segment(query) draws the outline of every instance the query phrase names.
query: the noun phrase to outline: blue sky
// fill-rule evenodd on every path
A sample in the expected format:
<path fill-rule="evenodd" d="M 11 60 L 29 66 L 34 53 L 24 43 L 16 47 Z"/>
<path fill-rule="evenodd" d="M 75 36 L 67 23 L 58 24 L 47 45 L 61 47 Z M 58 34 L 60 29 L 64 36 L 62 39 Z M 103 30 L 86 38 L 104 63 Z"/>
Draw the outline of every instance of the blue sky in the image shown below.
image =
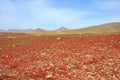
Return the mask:
<path fill-rule="evenodd" d="M 102 24 L 112 22 L 120 22 L 120 0 L 0 0 L 0 29 L 24 29 L 31 28 L 33 29 L 38 28 L 42 28 L 47 30 L 51 30 L 56 29 L 62 26 L 68 27 L 68 28 L 72 29 L 86 27 L 94 25 Z"/>

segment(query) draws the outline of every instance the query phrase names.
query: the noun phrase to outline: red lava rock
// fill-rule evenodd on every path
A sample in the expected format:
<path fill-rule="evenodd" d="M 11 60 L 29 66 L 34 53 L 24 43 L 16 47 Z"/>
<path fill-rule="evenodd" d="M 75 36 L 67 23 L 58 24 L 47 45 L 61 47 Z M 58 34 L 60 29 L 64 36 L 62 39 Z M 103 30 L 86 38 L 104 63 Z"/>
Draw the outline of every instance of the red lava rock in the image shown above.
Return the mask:
<path fill-rule="evenodd" d="M 0 35 L 0 80 L 51 80 L 119 80 L 120 78 L 120 34 L 108 35 L 78 35 L 64 36 L 66 35 L 60 36 L 31 36 L 23 34 L 19 34 L 8 33 Z M 14 44 L 17 46 L 10 46 Z M 60 39 L 58 41 L 57 37 L 58 38 Z"/>

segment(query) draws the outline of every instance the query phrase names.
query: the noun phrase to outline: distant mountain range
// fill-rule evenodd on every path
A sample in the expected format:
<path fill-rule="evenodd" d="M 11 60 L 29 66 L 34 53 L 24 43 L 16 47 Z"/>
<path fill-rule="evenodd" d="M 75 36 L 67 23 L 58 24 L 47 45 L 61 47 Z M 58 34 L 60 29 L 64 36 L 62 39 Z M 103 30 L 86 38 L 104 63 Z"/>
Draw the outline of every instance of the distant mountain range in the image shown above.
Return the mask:
<path fill-rule="evenodd" d="M 48 31 L 50 30 L 45 30 L 41 28 L 36 28 L 38 29 L 15 29 L 3 30 L 4 29 L 0 30 L 0 32 L 43 32 Z M 56 30 L 52 30 L 55 31 L 62 31 L 67 30 L 69 29 L 63 26 L 61 27 L 60 28 Z"/>
<path fill-rule="evenodd" d="M 7 30 L 0 30 L 0 32 L 27 32 L 32 33 L 43 34 L 47 34 L 45 35 L 50 34 L 80 34 L 95 33 L 117 33 L 115 32 L 119 33 L 120 31 L 120 22 L 111 22 L 113 23 L 108 23 L 100 25 L 92 26 L 84 28 L 76 29 L 69 29 L 63 26 L 59 28 L 56 30 L 51 31 L 42 29 L 41 28 L 33 29 L 27 29 L 23 30 L 17 29 L 12 29 L 5 31 Z"/>
<path fill-rule="evenodd" d="M 32 31 L 32 29 L 10 29 L 6 31 L 10 32 L 21 32 Z"/>
<path fill-rule="evenodd" d="M 36 29 L 14 29 L 4 30 L 0 30 L 0 32 L 30 32 L 34 31 L 32 32 L 44 31 L 43 29 L 38 28 Z"/>
<path fill-rule="evenodd" d="M 0 32 L 5 32 L 6 30 L 1 29 Z"/>
<path fill-rule="evenodd" d="M 11 29 L 7 30 L 0 30 L 0 32 L 23 32 L 32 31 L 32 29 Z"/>

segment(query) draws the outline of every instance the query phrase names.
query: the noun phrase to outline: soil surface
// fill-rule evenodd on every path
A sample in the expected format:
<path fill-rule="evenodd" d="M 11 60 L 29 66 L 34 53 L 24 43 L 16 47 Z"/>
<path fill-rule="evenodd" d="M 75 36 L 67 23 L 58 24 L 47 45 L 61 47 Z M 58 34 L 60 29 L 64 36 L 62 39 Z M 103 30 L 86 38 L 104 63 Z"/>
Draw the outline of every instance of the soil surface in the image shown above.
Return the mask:
<path fill-rule="evenodd" d="M 0 80 L 120 80 L 120 34 L 108 35 L 81 35 L 61 36 L 33 36 L 22 34 L 18 34 L 6 33 L 4 34 L 0 34 Z"/>

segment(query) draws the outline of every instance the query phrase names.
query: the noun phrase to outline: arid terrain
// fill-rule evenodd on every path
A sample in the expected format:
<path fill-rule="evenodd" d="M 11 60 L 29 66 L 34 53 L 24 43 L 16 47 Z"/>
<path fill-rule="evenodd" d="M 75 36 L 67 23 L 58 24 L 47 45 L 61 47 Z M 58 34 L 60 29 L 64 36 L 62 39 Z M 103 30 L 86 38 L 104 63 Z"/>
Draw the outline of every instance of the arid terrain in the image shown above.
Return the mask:
<path fill-rule="evenodd" d="M 113 33 L 109 32 L 111 33 L 103 34 L 104 33 L 98 34 L 92 34 L 88 33 L 84 34 L 77 34 L 57 35 L 35 35 L 36 33 L 32 35 L 28 33 L 0 33 L 0 80 L 120 80 L 120 34 L 119 32 Z M 120 29 L 115 29 L 118 30 Z M 47 32 L 50 33 L 52 32 Z"/>
<path fill-rule="evenodd" d="M 0 34 L 0 76 L 1 80 L 119 80 L 120 78 L 120 34 L 106 35 L 69 35 L 65 36 L 60 35 L 52 36 L 33 36 L 24 34 L 12 33 L 3 33 L 5 34 Z"/>

